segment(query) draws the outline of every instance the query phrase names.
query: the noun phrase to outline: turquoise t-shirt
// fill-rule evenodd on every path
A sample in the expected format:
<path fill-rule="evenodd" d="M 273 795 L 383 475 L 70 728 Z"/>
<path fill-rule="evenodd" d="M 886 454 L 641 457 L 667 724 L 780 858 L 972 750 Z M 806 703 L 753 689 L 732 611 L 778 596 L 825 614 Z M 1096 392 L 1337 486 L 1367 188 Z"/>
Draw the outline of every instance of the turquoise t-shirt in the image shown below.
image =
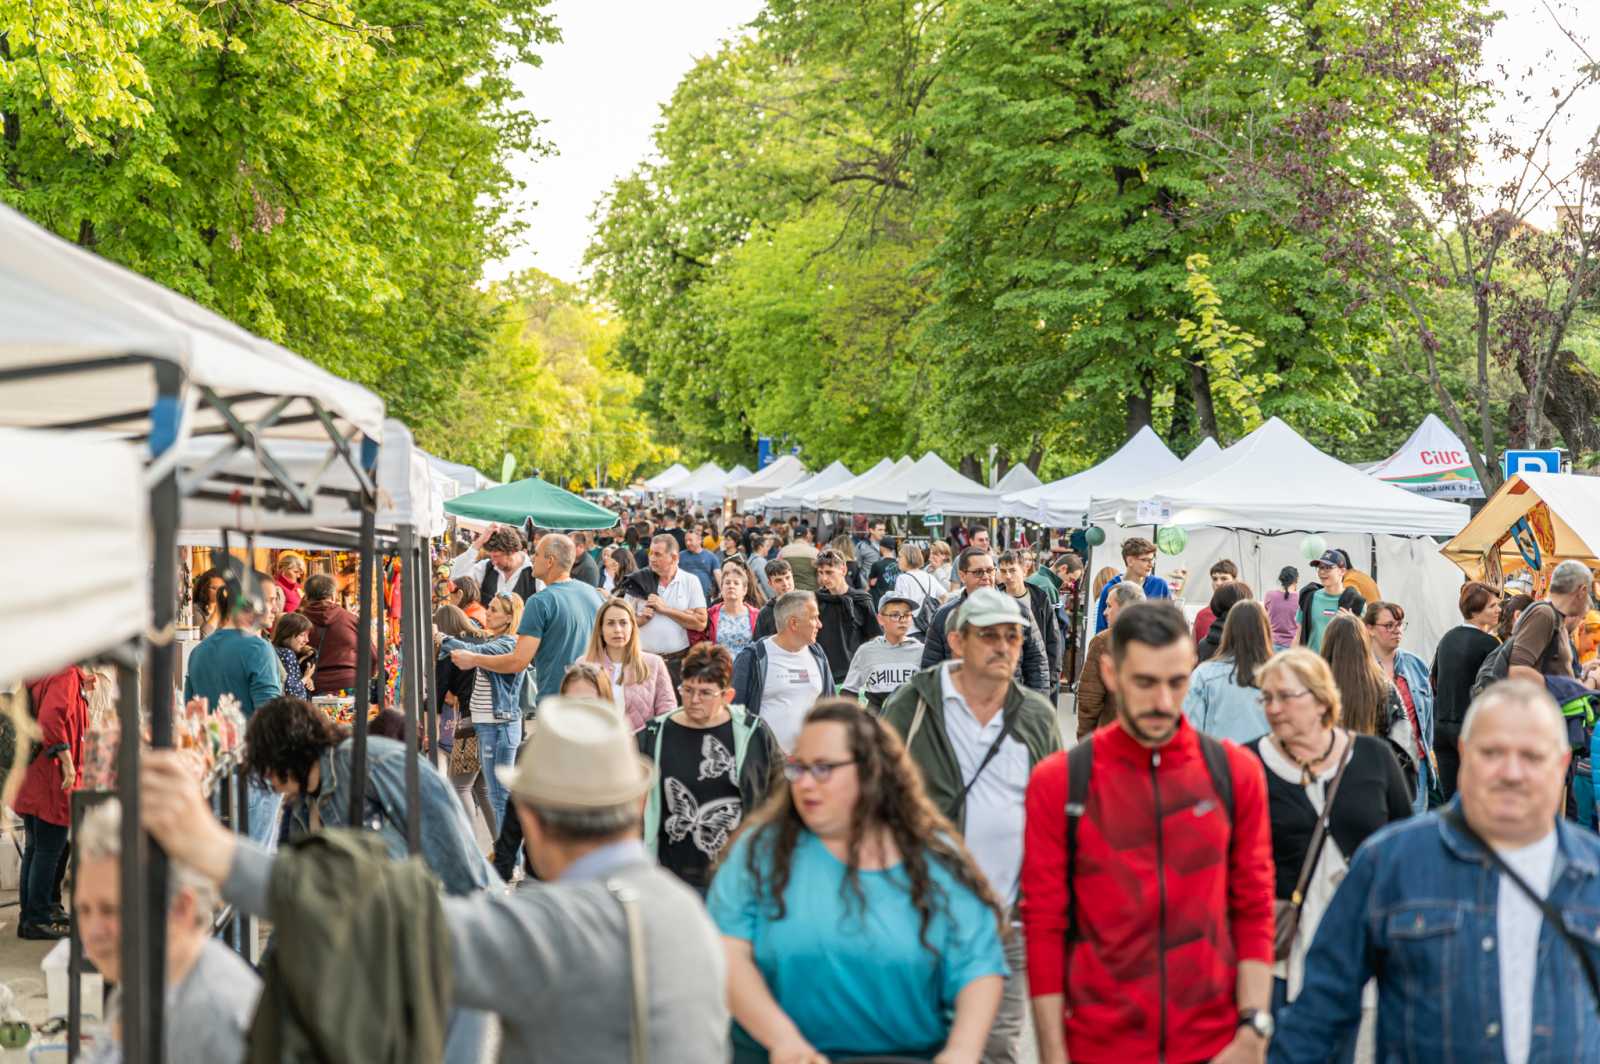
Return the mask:
<path fill-rule="evenodd" d="M 1314 651 L 1320 652 L 1322 640 L 1328 624 L 1337 614 L 1342 593 L 1332 594 L 1320 588 L 1313 593 L 1308 606 L 1309 617 L 1301 619 L 1308 632 L 1308 647 Z"/>
<path fill-rule="evenodd" d="M 594 587 L 572 578 L 548 585 L 529 598 L 517 634 L 541 639 L 533 660 L 536 671 L 537 693 L 540 698 L 558 692 L 567 667 L 582 657 L 587 648 L 598 609 L 602 602 L 600 594 Z"/>
<path fill-rule="evenodd" d="M 725 857 L 711 885 L 706 906 L 722 934 L 752 942 L 754 960 L 778 1004 L 817 1050 L 835 1059 L 856 1055 L 897 1054 L 930 1057 L 944 1048 L 958 992 L 975 979 L 1008 972 L 994 914 L 941 865 L 930 861 L 932 876 L 947 900 L 936 906 L 927 936 L 937 954 L 921 945 L 918 917 L 903 868 L 858 873 L 867 905 L 860 909 L 844 884 L 846 868 L 814 834 L 802 830 L 793 855 L 783 920 L 773 920 L 771 904 L 756 895 L 746 862 L 751 836 L 741 837 Z M 766 1061 L 766 1053 L 735 1023 L 736 1061 Z"/>

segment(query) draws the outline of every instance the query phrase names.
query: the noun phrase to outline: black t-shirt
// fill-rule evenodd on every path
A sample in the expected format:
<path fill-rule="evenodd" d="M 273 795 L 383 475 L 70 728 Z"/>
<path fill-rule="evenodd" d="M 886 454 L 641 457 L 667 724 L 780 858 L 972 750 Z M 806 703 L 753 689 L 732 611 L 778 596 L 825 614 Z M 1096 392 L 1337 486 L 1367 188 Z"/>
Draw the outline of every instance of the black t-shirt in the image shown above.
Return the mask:
<path fill-rule="evenodd" d="M 1499 647 L 1499 640 L 1475 627 L 1462 625 L 1447 632 L 1438 643 L 1431 671 L 1431 680 L 1435 695 L 1436 730 L 1452 738 L 1458 733 L 1472 699 L 1472 686 L 1485 659 Z"/>
<path fill-rule="evenodd" d="M 697 729 L 670 720 L 663 722 L 659 768 L 662 792 L 662 815 L 657 855 L 662 866 L 690 885 L 702 890 L 709 885 L 711 864 L 742 819 L 742 801 L 736 777 L 732 720 L 711 728 Z"/>
<path fill-rule="evenodd" d="M 668 534 L 674 537 L 677 542 L 680 552 L 685 549 L 686 541 L 685 531 L 677 526 L 669 529 L 660 530 L 657 534 Z"/>

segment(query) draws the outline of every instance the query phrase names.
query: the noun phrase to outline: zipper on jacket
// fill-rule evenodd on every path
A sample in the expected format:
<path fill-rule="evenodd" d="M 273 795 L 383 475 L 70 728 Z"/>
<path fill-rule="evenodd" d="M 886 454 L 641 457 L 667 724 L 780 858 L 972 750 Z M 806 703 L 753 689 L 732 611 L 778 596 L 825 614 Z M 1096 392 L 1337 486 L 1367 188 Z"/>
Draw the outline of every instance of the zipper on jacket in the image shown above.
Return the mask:
<path fill-rule="evenodd" d="M 1157 771 L 1161 761 L 1160 751 L 1152 751 L 1150 769 L 1154 804 L 1156 867 L 1159 901 L 1157 954 L 1159 998 L 1158 1060 L 1164 1063 L 1166 1059 L 1167 1025 L 1167 976 L 1165 964 L 1165 938 L 1167 899 L 1166 893 L 1162 826 L 1163 816 Z"/>

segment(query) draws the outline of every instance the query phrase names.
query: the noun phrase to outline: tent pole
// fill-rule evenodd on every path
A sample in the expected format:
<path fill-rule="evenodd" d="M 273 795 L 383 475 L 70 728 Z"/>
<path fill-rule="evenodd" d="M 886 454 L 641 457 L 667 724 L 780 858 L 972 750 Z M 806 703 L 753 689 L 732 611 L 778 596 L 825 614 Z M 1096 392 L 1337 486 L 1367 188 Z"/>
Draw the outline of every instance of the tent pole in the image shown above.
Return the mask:
<path fill-rule="evenodd" d="M 376 560 L 378 592 L 376 615 L 376 642 L 378 650 L 378 659 L 374 664 L 375 683 L 378 693 L 378 703 L 380 710 L 387 708 L 388 698 L 388 680 L 386 634 L 387 612 L 386 604 L 388 555 L 380 554 Z"/>
<path fill-rule="evenodd" d="M 375 512 L 375 499 L 364 491 L 361 505 L 357 649 L 356 688 L 354 693 L 353 744 L 351 779 L 351 802 L 348 822 L 353 828 L 363 825 L 367 784 L 368 709 L 371 703 L 370 691 L 373 674 L 372 649 Z"/>
<path fill-rule="evenodd" d="M 420 644 L 418 659 L 419 676 L 424 694 L 423 705 L 427 723 L 426 729 L 430 759 L 436 759 L 438 748 L 438 696 L 435 688 L 436 682 L 431 601 L 432 576 L 430 562 L 429 539 L 423 538 L 420 544 L 416 577 L 418 589 Z"/>
<path fill-rule="evenodd" d="M 404 739 L 408 754 L 406 761 L 406 784 L 407 804 L 406 829 L 408 848 L 412 854 L 420 853 L 420 766 L 418 746 L 418 713 L 421 690 L 418 609 L 415 575 L 416 537 L 411 525 L 402 524 L 398 531 L 402 603 L 401 608 L 400 644 L 401 665 L 399 694 L 402 700 L 405 720 Z"/>

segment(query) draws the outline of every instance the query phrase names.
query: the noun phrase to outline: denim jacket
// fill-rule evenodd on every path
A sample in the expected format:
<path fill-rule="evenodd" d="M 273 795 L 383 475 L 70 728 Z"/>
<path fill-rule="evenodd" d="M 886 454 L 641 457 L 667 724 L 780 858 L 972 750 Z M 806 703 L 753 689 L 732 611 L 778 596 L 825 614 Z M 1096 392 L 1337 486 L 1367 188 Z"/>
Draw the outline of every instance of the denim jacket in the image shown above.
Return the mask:
<path fill-rule="evenodd" d="M 1270 1047 L 1270 1064 L 1330 1061 L 1332 1050 L 1359 1021 L 1362 989 L 1371 976 L 1378 979 L 1377 1060 L 1438 1064 L 1503 1061 L 1497 910 L 1500 878 L 1481 848 L 1435 813 L 1391 824 L 1360 847 L 1319 926 L 1306 961 L 1305 987 L 1280 1021 Z M 1539 936 L 1529 1064 L 1600 1060 L 1600 1016 L 1578 959 L 1560 932 L 1543 922 Z M 1557 856 L 1548 897 L 1596 962 L 1600 964 L 1600 838 L 1557 819 Z"/>
<path fill-rule="evenodd" d="M 1414 654 L 1401 650 L 1395 654 L 1395 673 L 1405 681 L 1411 693 L 1421 734 L 1418 738 L 1427 754 L 1419 765 L 1419 773 L 1416 812 L 1426 812 L 1426 797 L 1431 781 L 1437 778 L 1434 759 L 1435 699 L 1429 676 L 1429 666 Z"/>
<path fill-rule="evenodd" d="M 450 895 L 465 895 L 499 881 L 477 845 L 458 798 L 444 777 L 423 759 L 419 767 L 420 829 L 420 855 Z M 380 834 L 391 857 L 403 861 L 409 854 L 406 836 L 406 745 L 390 739 L 369 735 L 367 751 L 368 784 L 362 825 Z M 314 795 L 301 795 L 292 802 L 289 811 L 292 838 L 312 833 L 311 811 L 314 804 L 322 827 L 348 827 L 353 739 L 347 739 L 321 754 L 318 790 Z"/>
<path fill-rule="evenodd" d="M 499 673 L 486 669 L 479 669 L 479 674 L 489 678 L 493 714 L 498 722 L 507 722 L 523 719 L 520 701 L 522 684 L 527 681 L 528 673 L 526 669 L 511 673 Z M 439 649 L 439 657 L 447 657 L 452 650 L 465 650 L 475 654 L 493 655 L 508 654 L 516 648 L 516 638 L 513 634 L 492 637 L 480 642 L 470 642 L 454 638 L 444 638 Z"/>

